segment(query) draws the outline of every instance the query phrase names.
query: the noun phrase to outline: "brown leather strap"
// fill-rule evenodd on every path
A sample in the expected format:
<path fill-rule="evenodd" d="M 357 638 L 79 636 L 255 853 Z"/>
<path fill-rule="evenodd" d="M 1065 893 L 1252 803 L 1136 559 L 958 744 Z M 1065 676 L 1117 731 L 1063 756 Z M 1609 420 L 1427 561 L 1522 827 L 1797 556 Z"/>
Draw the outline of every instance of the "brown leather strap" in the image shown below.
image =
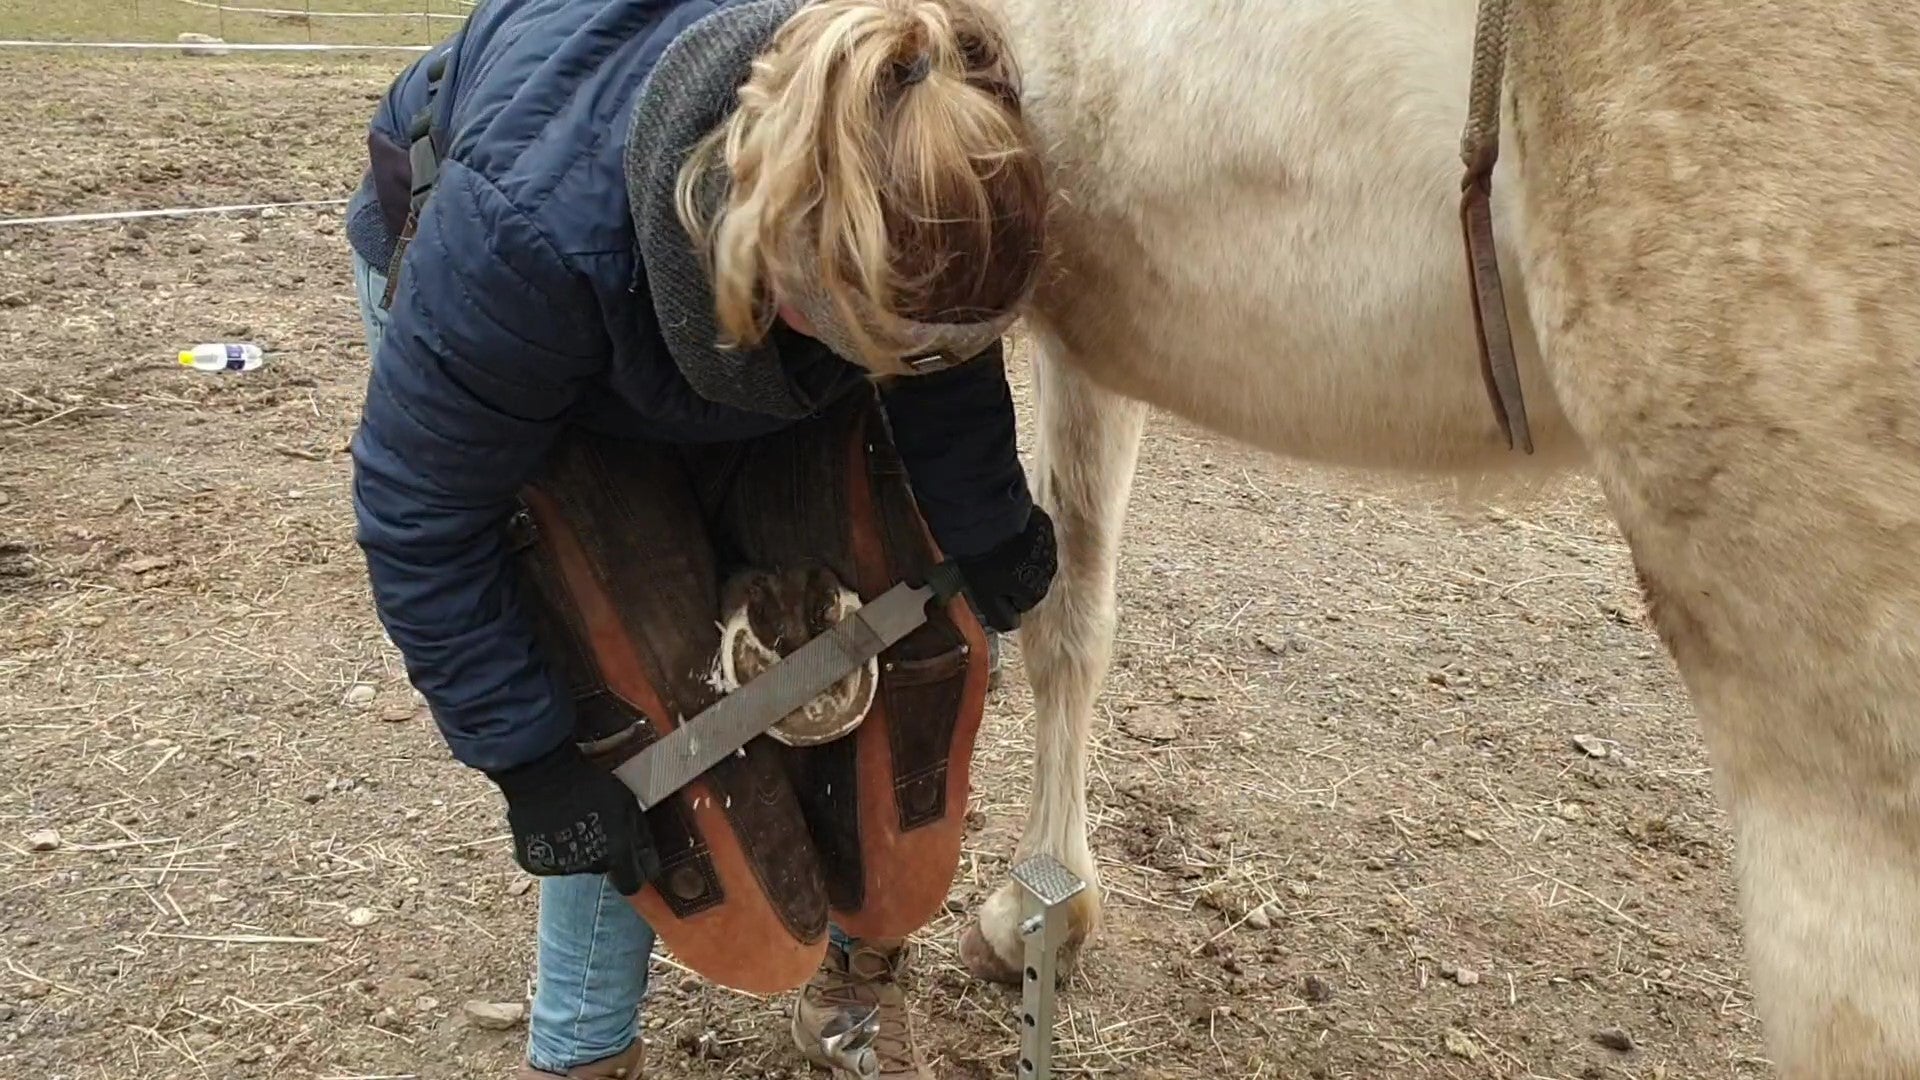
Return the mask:
<path fill-rule="evenodd" d="M 1531 454 L 1533 449 L 1497 258 L 1491 207 L 1492 176 L 1499 149 L 1500 96 L 1508 41 L 1509 0 L 1481 0 L 1477 21 L 1468 120 L 1462 140 L 1462 158 L 1465 165 L 1460 213 L 1469 271 L 1482 373 L 1497 420 L 1510 447 Z"/>

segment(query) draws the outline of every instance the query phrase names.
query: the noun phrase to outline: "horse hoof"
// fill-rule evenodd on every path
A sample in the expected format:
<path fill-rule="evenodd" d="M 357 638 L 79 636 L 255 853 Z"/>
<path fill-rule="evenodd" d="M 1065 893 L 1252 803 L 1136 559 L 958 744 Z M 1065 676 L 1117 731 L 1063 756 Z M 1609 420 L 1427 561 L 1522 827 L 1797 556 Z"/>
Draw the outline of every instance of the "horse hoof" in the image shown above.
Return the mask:
<path fill-rule="evenodd" d="M 1010 963 L 999 956 L 976 920 L 962 933 L 959 944 L 959 957 L 973 977 L 987 982 L 1013 986 L 1020 985 L 1022 972 L 1017 963 Z"/>

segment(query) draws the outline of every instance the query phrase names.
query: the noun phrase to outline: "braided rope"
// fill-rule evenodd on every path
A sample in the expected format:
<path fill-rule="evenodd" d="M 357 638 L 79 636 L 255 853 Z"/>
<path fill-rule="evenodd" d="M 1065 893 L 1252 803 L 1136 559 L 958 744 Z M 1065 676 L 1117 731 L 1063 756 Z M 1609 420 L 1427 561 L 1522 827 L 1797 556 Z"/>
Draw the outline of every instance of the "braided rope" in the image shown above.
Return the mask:
<path fill-rule="evenodd" d="M 1483 177 L 1490 173 L 1498 153 L 1500 129 L 1500 96 L 1508 47 L 1510 0 L 1481 0 L 1478 9 L 1471 74 L 1468 121 L 1462 137 L 1461 154 L 1470 178 Z"/>

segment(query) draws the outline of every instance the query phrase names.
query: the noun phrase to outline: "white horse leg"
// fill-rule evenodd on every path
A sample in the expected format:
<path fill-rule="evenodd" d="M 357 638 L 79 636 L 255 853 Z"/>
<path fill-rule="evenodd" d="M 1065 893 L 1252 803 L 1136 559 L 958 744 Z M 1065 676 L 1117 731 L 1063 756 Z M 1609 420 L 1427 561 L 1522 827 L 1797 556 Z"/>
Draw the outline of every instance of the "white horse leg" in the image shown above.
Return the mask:
<path fill-rule="evenodd" d="M 1911 463 L 1886 454 L 1875 468 L 1865 434 L 1853 447 L 1837 438 L 1795 468 L 1790 455 L 1756 454 L 1752 465 L 1729 468 L 1727 487 L 1776 491 L 1764 500 L 1686 501 L 1687 524 L 1678 528 L 1672 498 L 1614 476 L 1608 484 L 1634 552 L 1651 618 L 1675 658 L 1703 724 L 1720 800 L 1732 822 L 1747 961 L 1772 1056 L 1785 1080 L 1913 1080 L 1920 1077 L 1920 547 L 1911 540 L 1920 505 Z M 1824 493 L 1859 483 L 1888 499 L 1879 509 L 1908 522 L 1903 540 Z M 1699 468 L 1718 468 L 1702 453 Z M 1720 503 L 1703 519 L 1693 513 Z"/>
<path fill-rule="evenodd" d="M 1056 522 L 1061 566 L 1048 598 L 1025 618 L 1019 640 L 1036 705 L 1035 756 L 1027 822 L 1018 849 L 1019 859 L 1045 852 L 1088 881 L 1088 888 L 1069 907 L 1070 933 L 1062 952 L 1068 966 L 1098 921 L 1100 901 L 1097 871 L 1088 843 L 1085 800 L 1087 755 L 1094 700 L 1109 665 L 1115 622 L 1115 575 L 1121 534 L 1146 413 L 1145 406 L 1096 387 L 1059 358 L 1058 347 L 1049 343 L 1035 363 L 1035 401 L 1038 420 L 1036 496 Z M 961 940 L 961 958 L 978 978 L 1018 983 L 1023 945 L 1019 937 L 1020 891 L 1009 881 L 988 900 Z"/>

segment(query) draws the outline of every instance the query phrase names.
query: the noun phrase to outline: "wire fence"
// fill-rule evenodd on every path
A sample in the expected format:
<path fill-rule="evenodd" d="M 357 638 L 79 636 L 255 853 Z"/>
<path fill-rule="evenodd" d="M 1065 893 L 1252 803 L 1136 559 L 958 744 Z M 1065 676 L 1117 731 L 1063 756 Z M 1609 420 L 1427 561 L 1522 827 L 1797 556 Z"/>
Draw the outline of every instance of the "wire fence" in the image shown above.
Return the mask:
<path fill-rule="evenodd" d="M 77 22 L 70 10 L 53 6 L 20 9 L 18 18 L 9 18 L 0 48 L 127 49 L 188 49 L 199 53 L 222 47 L 234 52 L 422 51 L 459 28 L 480 0 L 254 0 L 228 4 L 225 0 L 119 0 L 117 5 L 91 0 L 86 20 Z"/>
<path fill-rule="evenodd" d="M 0 48 L 89 49 L 132 50 L 266 52 L 347 52 L 398 51 L 420 53 L 429 51 L 432 46 L 337 43 L 246 43 L 187 41 L 155 42 L 56 41 L 0 39 Z"/>
<path fill-rule="evenodd" d="M 345 11 L 312 10 L 310 0 L 307 8 L 267 8 L 229 5 L 199 0 L 172 0 L 172 2 L 202 9 L 228 13 L 282 17 L 362 19 L 407 19 L 463 21 L 467 17 L 465 12 L 434 12 L 430 6 L 419 12 Z M 469 9 L 475 5 L 465 4 Z"/>
<path fill-rule="evenodd" d="M 411 0 L 406 11 L 342 10 L 354 0 L 320 0 L 324 6 L 315 9 L 313 0 L 278 0 L 280 7 L 220 3 L 215 0 L 121 0 L 120 14 L 132 17 L 98 19 L 96 32 L 143 30 L 155 37 L 178 34 L 171 40 L 67 40 L 61 32 L 72 24 L 48 20 L 48 36 L 0 38 L 0 49 L 65 50 L 114 50 L 205 54 L 236 53 L 327 54 L 384 52 L 423 53 L 454 30 L 477 5 L 476 0 Z M 118 223 L 137 219 L 243 215 L 287 209 L 326 209 L 346 204 L 344 197 L 203 206 L 181 206 L 0 217 L 0 229 Z M 373 28 L 389 24 L 421 27 L 425 43 L 401 43 L 383 39 L 411 35 L 375 33 L 363 39 L 348 41 L 314 41 L 313 27 L 318 20 L 341 20 L 341 25 Z M 230 40 L 230 28 L 252 37 L 286 37 L 289 24 L 304 24 L 306 41 L 288 40 L 266 41 Z M 186 23 L 163 13 L 184 9 L 206 12 Z M 44 28 L 28 24 L 28 31 Z"/>

